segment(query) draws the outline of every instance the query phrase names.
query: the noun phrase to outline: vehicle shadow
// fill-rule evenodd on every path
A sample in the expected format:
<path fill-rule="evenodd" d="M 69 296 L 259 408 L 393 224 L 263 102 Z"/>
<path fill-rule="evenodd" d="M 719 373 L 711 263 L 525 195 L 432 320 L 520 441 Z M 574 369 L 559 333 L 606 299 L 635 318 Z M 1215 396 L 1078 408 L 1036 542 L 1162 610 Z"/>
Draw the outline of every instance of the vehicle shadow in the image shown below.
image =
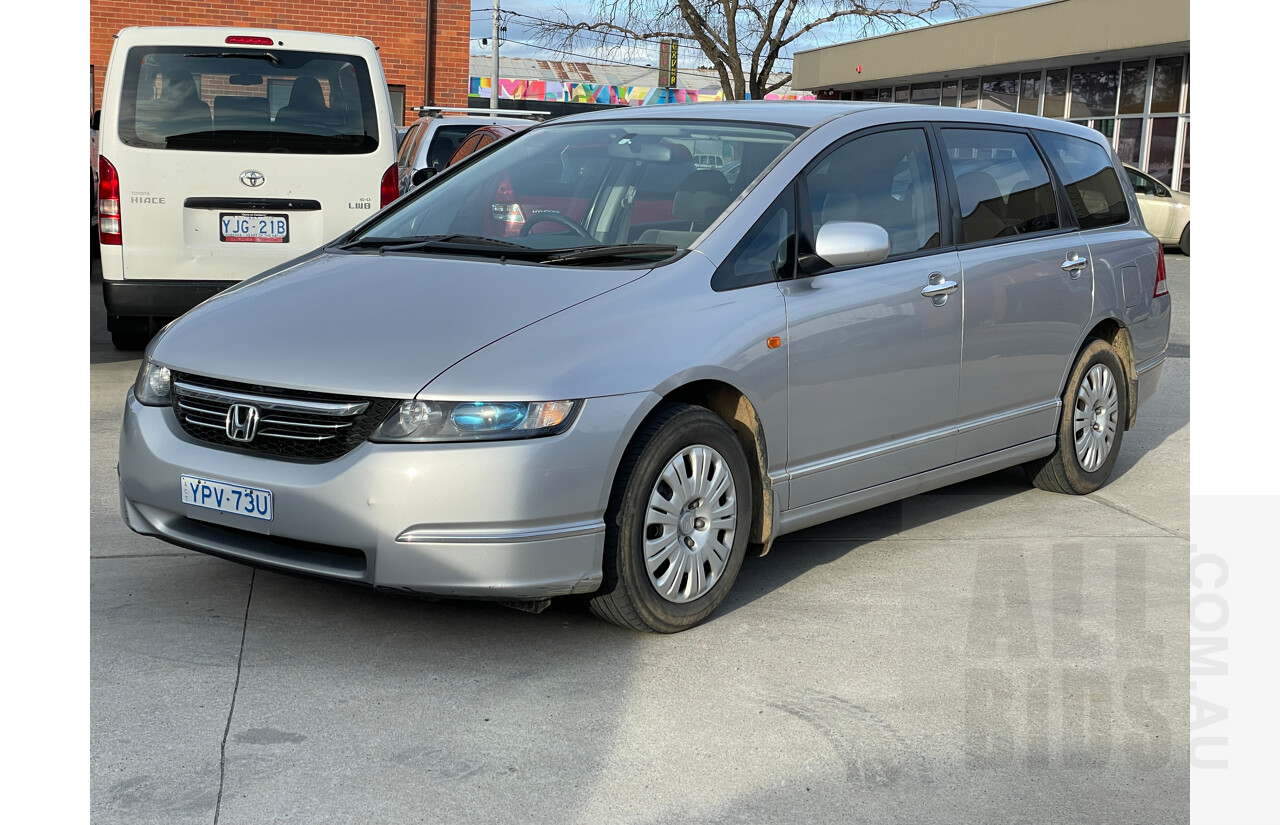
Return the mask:
<path fill-rule="evenodd" d="M 90 325 L 89 348 L 90 364 L 98 364 L 140 360 L 142 351 L 120 351 L 113 346 L 110 333 L 107 328 L 106 312 L 102 294 L 102 280 L 101 259 L 91 254 L 90 263 Z"/>
<path fill-rule="evenodd" d="M 724 617 L 816 569 L 838 561 L 870 544 L 916 531 L 921 540 L 939 537 L 928 529 L 930 525 L 990 506 L 998 507 L 1000 503 L 1021 495 L 1035 494 L 1021 467 L 1014 467 L 814 526 L 779 538 L 766 557 L 747 557 L 732 590 L 711 621 Z"/>

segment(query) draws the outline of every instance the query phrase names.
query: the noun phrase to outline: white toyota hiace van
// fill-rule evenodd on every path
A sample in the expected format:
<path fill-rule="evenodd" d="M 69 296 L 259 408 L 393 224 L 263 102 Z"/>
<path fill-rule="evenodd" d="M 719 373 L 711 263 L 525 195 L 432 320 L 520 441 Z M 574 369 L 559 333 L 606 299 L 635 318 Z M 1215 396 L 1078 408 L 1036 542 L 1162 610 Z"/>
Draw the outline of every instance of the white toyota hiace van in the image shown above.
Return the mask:
<path fill-rule="evenodd" d="M 209 27 L 134 27 L 118 33 L 105 78 L 99 140 L 99 224 L 104 296 L 113 343 L 120 349 L 141 349 L 159 326 L 234 283 L 306 253 L 352 227 L 398 196 L 397 143 L 389 93 L 375 46 L 363 38 L 305 32 Z"/>

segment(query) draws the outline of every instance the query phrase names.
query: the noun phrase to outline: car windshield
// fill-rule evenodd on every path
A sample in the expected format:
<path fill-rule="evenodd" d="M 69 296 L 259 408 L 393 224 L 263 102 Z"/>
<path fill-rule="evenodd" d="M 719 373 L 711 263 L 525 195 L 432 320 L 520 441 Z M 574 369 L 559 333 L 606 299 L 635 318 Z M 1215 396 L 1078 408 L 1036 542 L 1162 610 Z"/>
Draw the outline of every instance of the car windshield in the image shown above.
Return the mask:
<path fill-rule="evenodd" d="M 386 213 L 344 244 L 347 249 L 376 248 L 383 252 L 450 251 L 561 263 L 635 257 L 664 258 L 689 247 L 748 185 L 804 130 L 796 127 L 711 121 L 630 119 L 623 121 L 550 124 L 513 135 L 471 163 L 457 168 Z M 722 171 L 723 163 L 738 164 L 732 182 Z"/>
<path fill-rule="evenodd" d="M 126 145 L 152 149 L 320 154 L 357 154 L 375 151 L 379 135 L 368 65 L 358 56 L 292 51 L 280 49 L 182 46 L 178 47 L 136 47 L 130 50 L 120 105 L 119 135 Z"/>

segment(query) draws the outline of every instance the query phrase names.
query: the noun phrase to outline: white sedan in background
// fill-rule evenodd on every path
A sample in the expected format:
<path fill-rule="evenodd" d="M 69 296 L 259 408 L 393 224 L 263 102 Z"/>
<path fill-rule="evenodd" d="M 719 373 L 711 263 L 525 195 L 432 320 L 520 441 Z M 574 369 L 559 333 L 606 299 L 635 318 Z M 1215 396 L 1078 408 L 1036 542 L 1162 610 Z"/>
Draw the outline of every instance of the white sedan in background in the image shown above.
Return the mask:
<path fill-rule="evenodd" d="M 1182 253 L 1189 256 L 1190 252 L 1190 194 L 1172 190 L 1166 185 L 1147 174 L 1131 167 L 1125 166 L 1136 195 L 1146 228 L 1165 245 L 1179 247 Z"/>

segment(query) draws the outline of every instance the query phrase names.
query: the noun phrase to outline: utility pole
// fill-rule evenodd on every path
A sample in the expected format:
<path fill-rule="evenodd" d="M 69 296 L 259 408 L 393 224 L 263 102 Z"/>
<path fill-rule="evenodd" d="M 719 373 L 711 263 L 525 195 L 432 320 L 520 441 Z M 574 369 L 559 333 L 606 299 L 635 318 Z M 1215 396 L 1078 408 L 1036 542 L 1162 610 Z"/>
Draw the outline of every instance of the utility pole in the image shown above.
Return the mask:
<path fill-rule="evenodd" d="M 500 88 L 499 90 L 500 75 L 499 68 L 500 0 L 493 0 L 492 32 L 493 74 L 491 84 L 491 108 L 497 110 L 499 106 Z"/>

